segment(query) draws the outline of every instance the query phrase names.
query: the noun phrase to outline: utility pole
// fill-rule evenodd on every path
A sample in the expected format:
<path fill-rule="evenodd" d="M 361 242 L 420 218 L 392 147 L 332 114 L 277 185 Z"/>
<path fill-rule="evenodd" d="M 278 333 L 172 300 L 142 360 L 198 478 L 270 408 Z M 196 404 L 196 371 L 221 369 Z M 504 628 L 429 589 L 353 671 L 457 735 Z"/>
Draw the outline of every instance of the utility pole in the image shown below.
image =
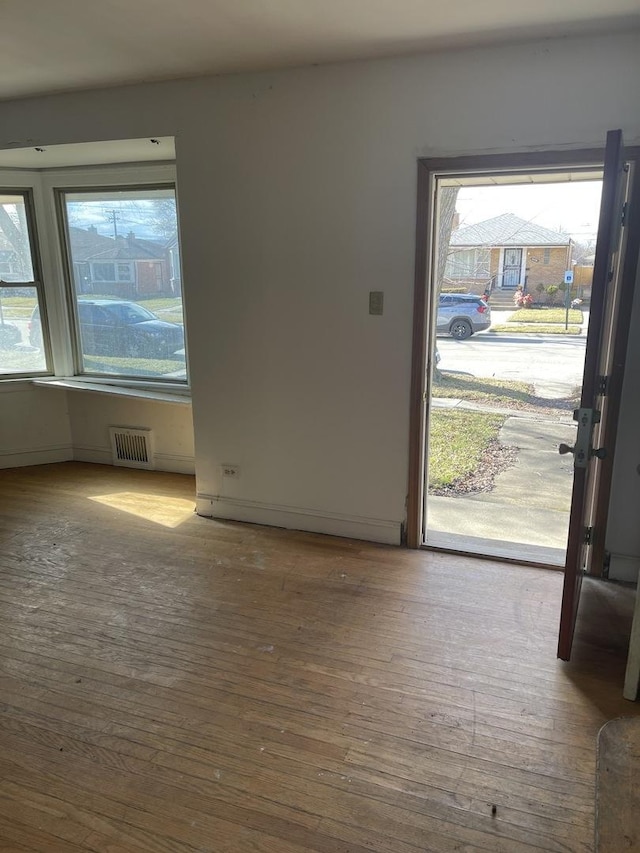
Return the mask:
<path fill-rule="evenodd" d="M 117 211 L 112 209 L 109 213 L 112 220 L 114 236 L 114 240 L 118 238 L 117 221 Z"/>

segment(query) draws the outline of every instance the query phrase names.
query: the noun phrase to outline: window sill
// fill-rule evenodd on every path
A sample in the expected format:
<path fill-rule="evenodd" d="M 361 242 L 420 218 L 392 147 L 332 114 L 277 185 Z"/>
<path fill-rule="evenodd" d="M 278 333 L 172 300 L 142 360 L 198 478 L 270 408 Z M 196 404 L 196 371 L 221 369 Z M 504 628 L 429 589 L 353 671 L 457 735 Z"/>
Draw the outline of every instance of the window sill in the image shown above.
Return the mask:
<path fill-rule="evenodd" d="M 61 379 L 33 379 L 32 384 L 40 387 L 55 388 L 60 388 L 64 390 L 81 391 L 87 393 L 96 393 L 182 405 L 191 405 L 191 398 L 189 392 L 182 393 L 175 391 L 133 387 L 128 385 L 122 386 L 88 382 L 83 380 Z"/>

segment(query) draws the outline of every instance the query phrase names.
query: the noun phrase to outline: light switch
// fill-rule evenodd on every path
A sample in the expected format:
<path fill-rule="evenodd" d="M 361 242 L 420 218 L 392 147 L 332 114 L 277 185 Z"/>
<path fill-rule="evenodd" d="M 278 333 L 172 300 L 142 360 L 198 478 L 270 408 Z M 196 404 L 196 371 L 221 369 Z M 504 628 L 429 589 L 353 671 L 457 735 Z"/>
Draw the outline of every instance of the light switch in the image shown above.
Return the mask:
<path fill-rule="evenodd" d="M 369 294 L 369 315 L 382 315 L 383 313 L 384 293 L 381 291 L 371 291 Z"/>

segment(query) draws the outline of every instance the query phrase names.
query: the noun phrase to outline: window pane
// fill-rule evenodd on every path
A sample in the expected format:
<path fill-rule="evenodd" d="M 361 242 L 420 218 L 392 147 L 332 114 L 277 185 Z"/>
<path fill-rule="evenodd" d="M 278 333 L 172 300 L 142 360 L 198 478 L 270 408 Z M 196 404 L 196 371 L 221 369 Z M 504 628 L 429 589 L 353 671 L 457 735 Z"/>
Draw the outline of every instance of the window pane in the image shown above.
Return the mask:
<path fill-rule="evenodd" d="M 67 222 L 67 234 L 82 370 L 86 373 L 186 381 L 185 346 L 175 193 L 172 188 L 138 190 L 95 190 L 64 193 Z"/>
<path fill-rule="evenodd" d="M 0 287 L 0 375 L 45 372 L 47 368 L 38 300 L 36 287 Z"/>
<path fill-rule="evenodd" d="M 25 199 L 23 195 L 15 195 L 0 193 L 0 278 L 6 282 L 34 282 L 31 249 L 28 230 Z"/>

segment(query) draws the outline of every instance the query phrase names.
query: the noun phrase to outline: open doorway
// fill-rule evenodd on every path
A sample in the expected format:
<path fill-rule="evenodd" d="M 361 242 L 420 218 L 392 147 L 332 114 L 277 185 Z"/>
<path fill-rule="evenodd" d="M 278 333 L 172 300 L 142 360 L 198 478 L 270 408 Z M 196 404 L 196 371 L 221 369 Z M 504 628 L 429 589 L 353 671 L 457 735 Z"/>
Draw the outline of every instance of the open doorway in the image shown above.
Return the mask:
<path fill-rule="evenodd" d="M 605 540 L 627 349 L 640 251 L 640 182 L 637 178 L 640 149 L 625 147 L 621 129 L 607 131 L 605 148 L 573 152 L 548 152 L 524 155 L 493 155 L 418 162 L 418 196 L 410 434 L 410 458 L 406 538 L 408 547 L 438 547 L 465 551 L 474 555 L 506 557 L 519 562 L 558 563 L 513 538 L 506 540 L 470 542 L 468 524 L 464 528 L 468 541 L 429 546 L 428 537 L 429 452 L 434 444 L 428 427 L 434 408 L 433 387 L 439 381 L 441 355 L 436 345 L 440 300 L 449 250 L 470 249 L 468 241 L 453 239 L 456 209 L 450 202 L 447 215 L 438 192 L 438 180 L 487 186 L 526 183 L 565 183 L 602 179 L 601 195 L 587 323 L 582 381 L 576 391 L 577 406 L 572 413 L 572 444 L 559 441 L 551 451 L 557 461 L 568 453 L 573 457 L 573 473 L 566 528 L 563 593 L 558 646 L 558 657 L 569 660 L 583 576 L 607 577 Z M 513 289 L 514 307 L 524 312 L 526 324 L 535 303 L 527 276 L 526 245 L 501 247 L 503 264 L 489 263 L 489 285 L 481 294 L 467 292 L 459 297 L 478 301 L 485 328 L 492 327 L 489 302 L 506 268 L 517 269 L 519 259 L 521 280 Z M 572 266 L 564 275 L 564 328 L 561 333 L 566 336 L 572 319 L 571 310 L 582 310 L 585 300 L 573 295 L 577 270 Z M 543 472 L 520 477 L 517 490 L 522 501 L 537 497 Z M 457 341 L 472 338 L 457 317 L 447 330 Z M 502 529 L 523 527 L 522 516 L 505 517 Z M 506 248 L 522 248 L 522 255 L 510 254 L 505 263 Z M 523 319 L 513 315 L 502 325 L 517 324 Z M 549 542 L 548 530 L 542 530 L 544 548 Z M 486 377 L 480 377 L 495 393 L 495 385 Z M 454 437 L 451 429 L 445 436 L 450 445 Z M 539 361 L 532 350 L 531 363 Z M 538 471 L 538 459 L 530 470 Z M 439 252 L 439 243 L 448 248 Z"/>
<path fill-rule="evenodd" d="M 572 445 L 576 427 L 571 416 L 580 399 L 602 181 L 599 172 L 590 169 L 561 174 L 542 172 L 478 176 L 453 175 L 436 177 L 436 199 L 439 230 L 431 282 L 436 334 L 430 338 L 434 353 L 425 462 L 425 543 L 434 546 L 563 566 L 565 561 L 573 471 L 571 456 L 558 459 L 559 445 Z"/>
<path fill-rule="evenodd" d="M 602 183 L 602 166 L 594 162 L 583 165 L 474 171 L 453 169 L 432 174 L 433 210 L 431 221 L 427 311 L 425 426 L 421 466 L 422 490 L 421 543 L 432 547 L 558 566 L 564 566 L 571 500 L 573 466 L 571 456 L 558 456 L 559 447 L 575 443 L 573 412 L 579 404 Z"/>

